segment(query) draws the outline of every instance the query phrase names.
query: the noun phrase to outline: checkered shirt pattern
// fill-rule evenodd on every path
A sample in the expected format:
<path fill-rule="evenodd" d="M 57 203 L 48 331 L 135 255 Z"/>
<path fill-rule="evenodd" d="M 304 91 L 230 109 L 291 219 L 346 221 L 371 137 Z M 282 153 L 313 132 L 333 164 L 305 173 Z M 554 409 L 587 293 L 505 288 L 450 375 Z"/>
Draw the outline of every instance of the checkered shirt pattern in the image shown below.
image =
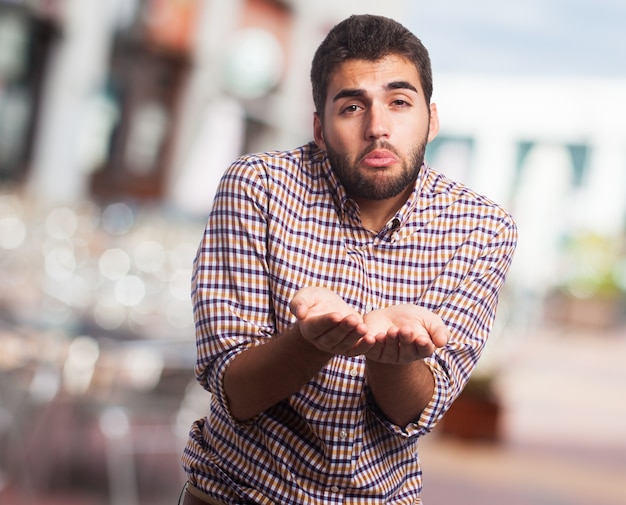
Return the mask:
<path fill-rule="evenodd" d="M 383 229 L 375 233 L 362 228 L 357 204 L 347 196 L 323 152 L 313 142 L 291 151 L 246 155 L 235 162 L 223 176 L 194 265 L 192 295 L 197 335 L 196 379 L 212 394 L 211 414 L 193 424 L 182 461 L 191 483 L 226 504 L 419 504 L 422 478 L 417 448 L 418 438 L 431 430 L 466 384 L 484 346 L 494 319 L 499 293 L 510 264 L 517 239 L 517 228 L 509 213 L 488 199 L 451 180 L 424 164 L 411 197 Z M 364 358 L 336 356 L 297 393 L 247 422 L 237 422 L 230 413 L 223 387 L 224 371 L 236 355 L 279 334 L 295 321 L 288 304 L 298 289 L 308 286 L 326 286 L 361 313 L 395 304 L 415 303 L 439 314 L 452 333 L 450 343 L 425 360 L 435 376 L 435 394 L 419 419 L 406 426 L 394 425 L 375 407 L 364 376 Z"/>

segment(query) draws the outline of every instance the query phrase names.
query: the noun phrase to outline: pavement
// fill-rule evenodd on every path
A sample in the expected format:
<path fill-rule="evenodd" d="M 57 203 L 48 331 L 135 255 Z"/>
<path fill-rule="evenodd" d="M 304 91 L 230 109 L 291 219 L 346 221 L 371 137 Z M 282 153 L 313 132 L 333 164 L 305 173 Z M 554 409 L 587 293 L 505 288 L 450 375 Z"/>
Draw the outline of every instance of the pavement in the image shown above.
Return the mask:
<path fill-rule="evenodd" d="M 500 371 L 498 391 L 504 406 L 500 443 L 469 442 L 434 433 L 422 440 L 420 455 L 424 470 L 424 487 L 423 498 L 425 505 L 580 505 L 592 503 L 596 505 L 625 505 L 626 498 L 626 329 L 571 328 L 557 326 L 538 329 L 517 341 Z"/>

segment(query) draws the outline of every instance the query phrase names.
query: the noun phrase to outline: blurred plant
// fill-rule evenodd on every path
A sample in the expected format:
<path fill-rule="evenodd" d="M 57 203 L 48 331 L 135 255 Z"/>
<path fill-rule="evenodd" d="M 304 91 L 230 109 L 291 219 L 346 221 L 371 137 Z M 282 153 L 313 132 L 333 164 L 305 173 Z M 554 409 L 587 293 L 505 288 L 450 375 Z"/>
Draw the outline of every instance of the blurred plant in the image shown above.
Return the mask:
<path fill-rule="evenodd" d="M 624 237 L 603 235 L 592 232 L 580 232 L 566 238 L 565 243 L 561 275 L 562 279 L 559 289 L 567 294 L 580 299 L 602 298 L 607 299 L 621 298 L 626 292 L 626 256 L 624 252 Z"/>

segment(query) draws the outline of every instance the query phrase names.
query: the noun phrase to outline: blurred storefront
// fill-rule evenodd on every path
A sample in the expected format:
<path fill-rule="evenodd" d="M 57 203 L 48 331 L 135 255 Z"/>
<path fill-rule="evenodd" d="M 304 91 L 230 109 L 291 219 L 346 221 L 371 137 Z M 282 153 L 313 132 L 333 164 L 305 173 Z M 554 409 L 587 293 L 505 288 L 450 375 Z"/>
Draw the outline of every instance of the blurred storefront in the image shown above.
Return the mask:
<path fill-rule="evenodd" d="M 33 10 L 19 3 L 4 3 L 0 4 L 0 181 L 5 182 L 10 181 L 23 182 L 28 175 L 35 145 L 43 88 L 47 75 L 52 49 L 59 35 L 59 25 L 54 13 Z"/>

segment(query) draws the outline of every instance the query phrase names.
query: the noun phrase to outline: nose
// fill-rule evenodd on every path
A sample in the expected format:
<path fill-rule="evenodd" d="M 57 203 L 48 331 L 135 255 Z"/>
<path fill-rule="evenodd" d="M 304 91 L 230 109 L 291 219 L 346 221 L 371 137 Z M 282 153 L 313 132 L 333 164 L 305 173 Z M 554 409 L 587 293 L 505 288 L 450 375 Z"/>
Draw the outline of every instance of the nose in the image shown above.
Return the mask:
<path fill-rule="evenodd" d="M 368 112 L 367 122 L 365 134 L 368 140 L 372 140 L 380 138 L 388 138 L 390 134 L 390 124 L 389 111 L 384 106 L 376 104 L 371 106 Z"/>

